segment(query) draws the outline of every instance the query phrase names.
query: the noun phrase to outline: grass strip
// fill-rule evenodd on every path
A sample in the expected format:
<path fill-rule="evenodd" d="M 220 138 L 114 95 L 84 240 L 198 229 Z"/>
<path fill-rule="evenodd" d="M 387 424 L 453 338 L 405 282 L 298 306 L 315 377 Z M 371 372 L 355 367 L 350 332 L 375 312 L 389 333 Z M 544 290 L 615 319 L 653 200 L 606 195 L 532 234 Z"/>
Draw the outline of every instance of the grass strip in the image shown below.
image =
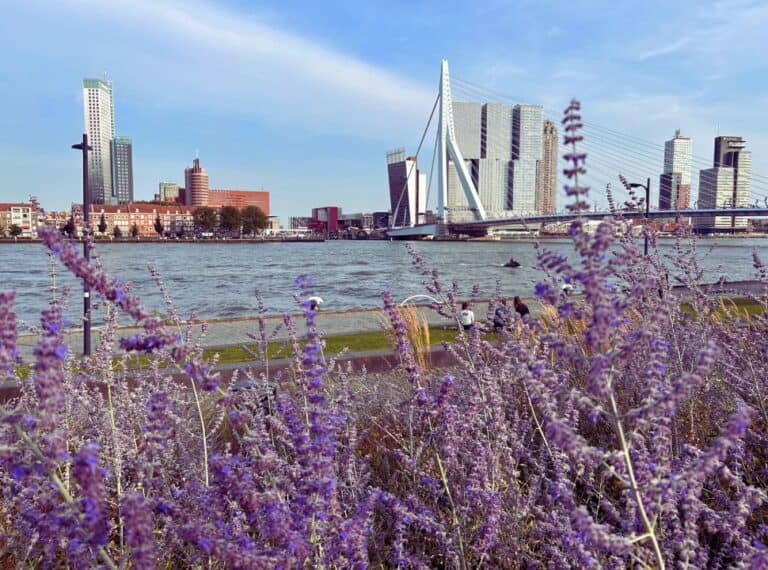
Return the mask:
<path fill-rule="evenodd" d="M 387 349 L 391 347 L 389 333 L 382 330 L 335 335 L 324 337 L 326 354 L 333 355 L 346 350 L 350 353 L 357 353 Z M 749 297 L 720 298 L 720 305 L 710 317 L 722 319 L 740 318 L 745 319 L 764 313 L 764 307 Z M 236 345 L 215 346 L 204 349 L 203 355 L 206 360 L 218 354 L 218 363 L 228 363 L 249 362 L 255 360 L 252 354 L 259 354 L 258 344 L 254 343 L 245 343 Z M 433 346 L 454 341 L 457 335 L 457 330 L 441 327 L 430 328 L 429 346 Z M 267 354 L 269 359 L 291 358 L 291 348 L 287 340 L 275 340 L 268 343 Z M 134 355 L 126 361 L 127 369 L 144 369 L 150 367 L 151 355 Z M 19 378 L 27 378 L 30 373 L 30 366 L 25 364 L 16 368 L 15 372 Z M 690 303 L 684 302 L 681 306 L 681 310 L 695 317 L 696 313 Z M 113 364 L 117 365 L 120 359 L 115 359 Z"/>

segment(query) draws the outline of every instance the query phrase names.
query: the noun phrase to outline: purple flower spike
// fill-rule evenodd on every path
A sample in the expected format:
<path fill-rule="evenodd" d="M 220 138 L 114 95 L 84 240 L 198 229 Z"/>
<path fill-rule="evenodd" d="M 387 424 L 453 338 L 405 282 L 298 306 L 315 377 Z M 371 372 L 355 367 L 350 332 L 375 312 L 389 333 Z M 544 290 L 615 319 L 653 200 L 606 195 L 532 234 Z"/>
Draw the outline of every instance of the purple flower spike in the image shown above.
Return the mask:
<path fill-rule="evenodd" d="M 16 318 L 12 308 L 15 296 L 14 292 L 6 292 L 0 291 L 0 380 L 4 379 L 3 376 L 12 376 L 14 367 L 20 362 L 18 351 L 16 345 L 17 335 Z"/>

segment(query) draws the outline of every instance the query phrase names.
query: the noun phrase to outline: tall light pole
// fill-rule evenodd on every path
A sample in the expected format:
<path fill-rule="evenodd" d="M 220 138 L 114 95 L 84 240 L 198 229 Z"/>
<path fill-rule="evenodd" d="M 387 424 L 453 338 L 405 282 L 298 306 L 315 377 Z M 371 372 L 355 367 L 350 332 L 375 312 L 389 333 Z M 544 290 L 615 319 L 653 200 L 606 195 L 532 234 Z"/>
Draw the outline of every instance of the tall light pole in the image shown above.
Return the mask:
<path fill-rule="evenodd" d="M 647 226 L 648 222 L 650 206 L 650 176 L 647 180 L 646 186 L 640 183 L 629 183 L 629 188 L 644 188 L 645 192 L 645 215 L 644 217 L 646 226 L 644 233 L 644 255 L 647 256 L 648 254 L 648 230 Z"/>
<path fill-rule="evenodd" d="M 87 134 L 83 133 L 82 142 L 78 144 L 72 145 L 72 149 L 82 150 L 83 188 L 83 236 L 84 256 L 87 262 L 90 260 L 90 243 L 88 238 L 89 224 L 89 218 L 90 196 L 88 180 L 88 151 L 93 149 L 88 144 Z M 84 278 L 83 283 L 83 339 L 84 343 L 83 350 L 83 355 L 88 356 L 91 352 L 91 331 L 90 298 L 90 286 Z"/>

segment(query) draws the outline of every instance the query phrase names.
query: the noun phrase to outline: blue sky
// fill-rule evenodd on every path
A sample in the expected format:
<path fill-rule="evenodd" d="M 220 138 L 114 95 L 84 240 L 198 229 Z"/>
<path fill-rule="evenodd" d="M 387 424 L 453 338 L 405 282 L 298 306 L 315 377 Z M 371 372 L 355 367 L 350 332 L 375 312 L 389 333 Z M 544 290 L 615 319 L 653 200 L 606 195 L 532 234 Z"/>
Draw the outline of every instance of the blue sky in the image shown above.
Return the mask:
<path fill-rule="evenodd" d="M 661 167 L 649 142 L 660 146 L 678 128 L 694 138 L 694 155 L 710 161 L 714 133 L 744 135 L 753 154 L 753 171 L 768 176 L 768 44 L 763 38 L 768 27 L 768 3 L 736 0 L 719 2 L 487 1 L 402 1 L 252 2 L 229 0 L 57 0 L 12 2 L 0 21 L 0 201 L 21 200 L 34 193 L 48 209 L 66 208 L 80 197 L 80 158 L 69 148 L 83 132 L 81 78 L 107 75 L 113 80 L 118 133 L 134 138 L 135 197 L 150 200 L 160 180 L 183 182 L 183 171 L 198 151 L 214 187 L 269 189 L 274 215 L 306 215 L 313 206 L 339 204 L 348 212 L 387 209 L 385 152 L 400 145 L 414 152 L 435 97 L 441 57 L 449 60 L 452 74 L 467 83 L 454 87 L 455 100 L 472 96 L 470 84 L 479 86 L 488 98 L 536 102 L 556 116 L 572 96 L 581 98 L 586 122 L 621 132 L 622 151 L 611 149 L 611 132 L 597 129 L 586 139 L 596 185 L 601 185 L 620 167 L 631 176 L 658 176 Z M 421 157 L 425 165 L 431 160 L 431 141 Z"/>

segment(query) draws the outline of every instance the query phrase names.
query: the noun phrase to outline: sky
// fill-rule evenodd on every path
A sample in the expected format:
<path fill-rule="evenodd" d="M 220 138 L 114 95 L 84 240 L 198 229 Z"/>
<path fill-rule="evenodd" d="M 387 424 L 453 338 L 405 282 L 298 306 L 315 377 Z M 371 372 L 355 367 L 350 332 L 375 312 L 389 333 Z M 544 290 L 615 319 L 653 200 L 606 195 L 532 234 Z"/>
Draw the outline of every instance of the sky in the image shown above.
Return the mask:
<path fill-rule="evenodd" d="M 558 118 L 572 96 L 582 101 L 594 201 L 602 203 L 603 186 L 621 170 L 631 177 L 659 178 L 661 147 L 677 128 L 694 139 L 694 158 L 706 168 L 716 133 L 744 136 L 753 155 L 754 192 L 768 188 L 768 121 L 768 3 L 736 0 L 714 2 L 653 0 L 641 2 L 603 1 L 365 1 L 129 0 L 0 0 L 5 7 L 0 27 L 0 201 L 22 201 L 35 194 L 46 209 L 64 209 L 81 199 L 81 157 L 69 147 L 80 139 L 83 128 L 82 78 L 107 76 L 113 83 L 117 133 L 133 138 L 135 199 L 151 199 L 160 181 L 183 182 L 184 171 L 197 152 L 214 188 L 264 189 L 270 191 L 272 215 L 309 215 L 311 207 L 339 204 L 345 212 L 388 210 L 385 152 L 399 146 L 414 154 L 437 94 L 440 60 L 448 59 L 454 82 L 454 99 L 541 103 L 549 117 Z M 428 139 L 419 157 L 424 170 L 430 164 L 433 141 Z"/>

